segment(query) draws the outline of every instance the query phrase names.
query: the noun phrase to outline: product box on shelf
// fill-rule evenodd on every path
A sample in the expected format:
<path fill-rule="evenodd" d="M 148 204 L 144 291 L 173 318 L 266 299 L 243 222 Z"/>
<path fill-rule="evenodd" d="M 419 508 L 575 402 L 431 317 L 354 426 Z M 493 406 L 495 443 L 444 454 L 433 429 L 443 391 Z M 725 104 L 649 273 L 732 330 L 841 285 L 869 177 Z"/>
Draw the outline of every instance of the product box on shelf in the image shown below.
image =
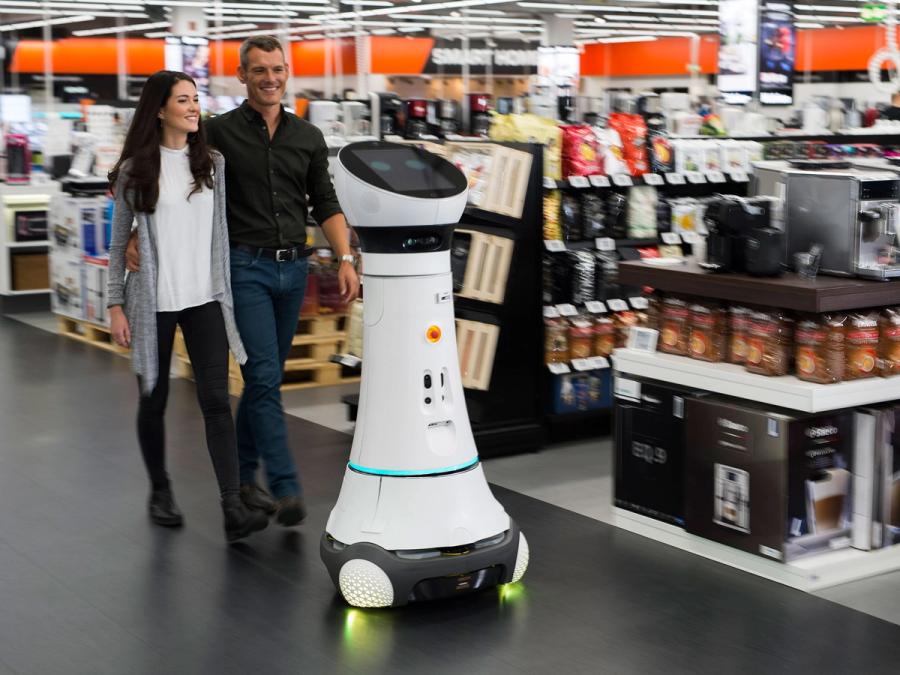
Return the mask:
<path fill-rule="evenodd" d="M 71 249 L 52 250 L 50 254 L 50 275 L 51 309 L 55 313 L 78 319 L 84 319 L 84 305 L 83 296 L 84 286 L 83 271 L 83 255 L 78 251 Z"/>
<path fill-rule="evenodd" d="M 614 500 L 616 506 L 675 525 L 684 526 L 684 441 L 685 399 L 693 395 L 703 395 L 692 390 L 654 381 L 620 376 L 615 379 L 615 426 L 616 432 Z"/>
<path fill-rule="evenodd" d="M 611 379 L 611 368 L 606 368 L 578 371 L 551 376 L 551 411 L 556 414 L 563 414 L 608 409 L 612 404 Z"/>
<path fill-rule="evenodd" d="M 68 249 L 89 255 L 99 255 L 105 252 L 104 213 L 106 202 L 106 197 L 79 197 L 66 194 L 53 195 L 50 206 L 50 219 L 49 238 L 52 246 L 58 250 Z"/>
<path fill-rule="evenodd" d="M 686 489 L 685 528 L 691 533 L 774 560 L 789 561 L 806 555 L 850 546 L 853 427 L 852 412 L 842 412 L 808 415 L 711 397 L 689 399 L 686 408 Z"/>
<path fill-rule="evenodd" d="M 900 406 L 895 405 L 881 410 L 876 431 L 876 452 L 880 457 L 880 473 L 881 485 L 880 494 L 881 512 L 883 519 L 883 545 L 888 546 L 900 543 Z"/>
<path fill-rule="evenodd" d="M 86 257 L 83 262 L 84 309 L 83 314 L 86 320 L 105 326 L 109 325 L 107 302 L 108 256 L 101 257 Z"/>

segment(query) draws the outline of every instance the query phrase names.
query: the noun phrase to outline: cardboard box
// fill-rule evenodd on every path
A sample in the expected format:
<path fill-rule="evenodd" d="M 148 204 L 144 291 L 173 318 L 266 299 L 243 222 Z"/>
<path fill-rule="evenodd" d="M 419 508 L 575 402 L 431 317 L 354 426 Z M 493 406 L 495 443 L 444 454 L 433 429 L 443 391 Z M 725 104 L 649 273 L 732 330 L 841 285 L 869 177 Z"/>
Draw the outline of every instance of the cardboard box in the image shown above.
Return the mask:
<path fill-rule="evenodd" d="M 84 319 L 83 276 L 84 269 L 82 262 L 83 257 L 81 253 L 68 248 L 61 251 L 55 250 L 50 252 L 50 274 L 51 308 L 53 312 L 73 318 Z"/>
<path fill-rule="evenodd" d="M 880 516 L 883 520 L 883 546 L 890 546 L 900 543 L 900 406 L 896 405 L 881 410 L 876 431 L 876 451 L 881 461 L 881 476 L 881 511 Z"/>
<path fill-rule="evenodd" d="M 77 197 L 66 194 L 57 194 L 51 199 L 50 214 L 49 239 L 54 250 L 61 252 L 68 251 L 95 256 L 105 253 L 104 214 L 106 197 Z"/>
<path fill-rule="evenodd" d="M 36 290 L 47 289 L 49 285 L 49 261 L 47 252 L 15 252 L 10 255 L 12 278 L 12 291 Z"/>
<path fill-rule="evenodd" d="M 684 437 L 685 399 L 693 395 L 704 395 L 692 390 L 650 380 L 621 376 L 616 378 L 615 391 L 615 466 L 614 503 L 618 507 L 679 526 L 684 526 Z"/>
<path fill-rule="evenodd" d="M 556 414 L 563 414 L 608 409 L 612 404 L 611 379 L 611 369 L 604 368 L 556 375 L 551 375 L 551 411 Z"/>
<path fill-rule="evenodd" d="M 883 538 L 882 507 L 880 500 L 881 488 L 881 458 L 876 449 L 876 434 L 882 410 L 874 409 L 861 409 L 854 412 L 853 500 L 852 539 L 852 546 L 863 551 L 881 547 Z"/>
<path fill-rule="evenodd" d="M 688 399 L 686 409 L 686 494 L 685 527 L 691 533 L 775 560 L 787 561 L 811 554 L 850 546 L 853 422 L 852 412 L 836 412 L 816 415 L 790 412 L 710 397 Z"/>
<path fill-rule="evenodd" d="M 108 257 L 88 257 L 83 260 L 84 300 L 84 319 L 105 326 L 109 326 L 109 320 L 107 304 Z"/>

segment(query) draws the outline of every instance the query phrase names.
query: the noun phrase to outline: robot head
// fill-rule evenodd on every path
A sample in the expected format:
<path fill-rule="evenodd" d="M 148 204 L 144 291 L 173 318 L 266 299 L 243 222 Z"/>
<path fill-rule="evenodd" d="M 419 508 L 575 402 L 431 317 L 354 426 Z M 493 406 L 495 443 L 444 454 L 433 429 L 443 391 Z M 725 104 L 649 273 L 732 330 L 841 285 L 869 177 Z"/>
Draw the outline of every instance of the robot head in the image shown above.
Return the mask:
<path fill-rule="evenodd" d="M 467 200 L 467 181 L 463 173 L 447 160 L 415 146 L 381 141 L 367 141 L 346 145 L 339 151 L 335 165 L 334 183 L 339 200 L 349 223 L 356 228 L 426 227 L 456 224 L 464 211 Z"/>

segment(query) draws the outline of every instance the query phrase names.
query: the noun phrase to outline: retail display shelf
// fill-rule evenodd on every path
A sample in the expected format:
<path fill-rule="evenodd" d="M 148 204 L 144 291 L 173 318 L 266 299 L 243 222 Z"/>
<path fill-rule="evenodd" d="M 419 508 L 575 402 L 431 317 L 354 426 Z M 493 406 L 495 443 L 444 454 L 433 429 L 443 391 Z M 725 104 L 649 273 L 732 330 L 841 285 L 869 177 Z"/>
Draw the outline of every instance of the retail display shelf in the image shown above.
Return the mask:
<path fill-rule="evenodd" d="M 618 349 L 612 354 L 616 375 L 630 375 L 652 379 L 803 412 L 815 413 L 875 404 L 900 399 L 900 379 L 879 377 L 832 384 L 817 384 L 803 381 L 793 376 L 771 377 L 747 372 L 742 366 L 724 363 L 711 363 L 680 356 L 627 349 Z"/>
<path fill-rule="evenodd" d="M 900 545 L 874 551 L 862 551 L 854 549 L 845 549 L 808 557 L 788 563 L 772 561 L 689 533 L 678 527 L 613 506 L 612 524 L 617 527 L 752 574 L 807 592 L 811 592 L 893 571 L 900 570 Z"/>
<path fill-rule="evenodd" d="M 812 280 L 801 279 L 794 274 L 766 278 L 727 273 L 719 274 L 708 272 L 689 259 L 685 264 L 674 267 L 653 266 L 640 261 L 628 261 L 619 263 L 619 283 L 641 286 L 649 286 L 658 290 L 754 305 L 761 305 L 814 313 L 886 306 L 900 304 L 900 281 L 875 281 L 853 278 L 820 276 Z"/>
<path fill-rule="evenodd" d="M 622 247 L 635 247 L 656 246 L 660 244 L 660 240 L 656 238 L 625 238 L 623 239 L 614 239 L 617 248 Z M 591 240 L 573 241 L 564 242 L 564 247 L 569 250 L 594 250 L 598 249 L 596 240 L 592 239 Z"/>
<path fill-rule="evenodd" d="M 49 247 L 50 243 L 48 240 L 43 240 L 39 241 L 8 242 L 6 246 L 11 249 L 43 248 Z"/>
<path fill-rule="evenodd" d="M 44 289 L 15 290 L 8 291 L 8 295 L 13 296 L 28 296 L 46 294 L 50 292 L 49 287 Z"/>

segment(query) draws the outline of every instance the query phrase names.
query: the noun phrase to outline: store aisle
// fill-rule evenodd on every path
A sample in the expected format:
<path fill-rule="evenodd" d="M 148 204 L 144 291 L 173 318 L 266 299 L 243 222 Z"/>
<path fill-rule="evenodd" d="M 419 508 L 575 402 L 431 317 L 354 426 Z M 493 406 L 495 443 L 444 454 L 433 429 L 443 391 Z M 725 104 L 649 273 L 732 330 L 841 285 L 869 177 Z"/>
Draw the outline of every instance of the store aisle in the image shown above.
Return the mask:
<path fill-rule="evenodd" d="M 272 527 L 245 545 L 224 546 L 213 478 L 202 440 L 202 426 L 190 382 L 173 382 L 168 423 L 171 474 L 188 525 L 180 532 L 153 528 L 144 516 L 146 485 L 135 444 L 132 420 L 135 387 L 125 360 L 5 319 L 0 319 L 0 604 L 0 672 L 52 674 L 193 672 L 200 673 L 450 673 L 546 673 L 895 672 L 900 655 L 900 628 L 843 607 L 729 569 L 502 488 L 496 493 L 530 538 L 534 561 L 524 584 L 449 602 L 424 604 L 399 611 L 351 611 L 338 600 L 318 556 L 318 538 L 338 490 L 349 437 L 303 420 L 289 419 L 289 428 L 305 478 L 311 517 L 294 532 Z"/>

